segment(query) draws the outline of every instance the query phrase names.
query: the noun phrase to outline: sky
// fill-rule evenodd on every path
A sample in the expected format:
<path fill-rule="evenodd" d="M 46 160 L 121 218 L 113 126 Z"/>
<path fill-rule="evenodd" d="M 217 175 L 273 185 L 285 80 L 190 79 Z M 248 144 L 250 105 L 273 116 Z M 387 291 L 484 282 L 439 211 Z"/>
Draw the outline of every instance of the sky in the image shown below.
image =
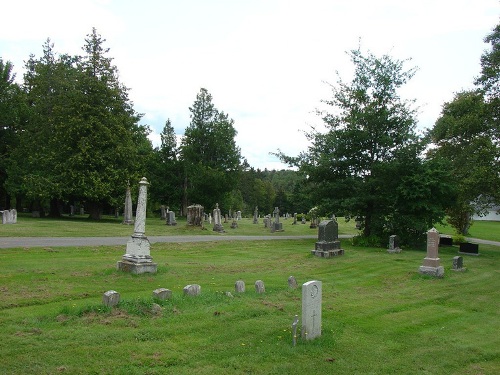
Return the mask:
<path fill-rule="evenodd" d="M 402 98 L 415 99 L 419 108 L 418 129 L 431 128 L 439 116 L 444 103 L 452 100 L 456 92 L 473 88 L 473 82 L 480 72 L 480 55 L 490 47 L 482 41 L 499 22 L 500 0 L 426 0 L 412 1 L 390 0 L 143 0 L 44 0 L 12 1 L 0 0 L 0 6 L 4 13 L 0 25 L 0 58 L 13 63 L 18 83 L 22 78 L 25 62 L 31 53 L 40 58 L 44 42 L 50 38 L 57 53 L 81 54 L 85 37 L 95 28 L 103 38 L 124 85 L 130 89 L 129 96 L 137 112 L 145 114 L 140 123 L 151 127 L 150 139 L 155 147 L 160 144 L 160 134 L 168 118 L 180 137 L 190 122 L 190 109 L 202 87 L 212 95 L 215 107 L 230 116 L 238 133 L 236 139 L 242 155 L 253 168 L 281 169 L 288 167 L 270 153 L 280 150 L 286 155 L 295 156 L 307 149 L 308 142 L 304 134 L 314 127 L 321 129 L 321 119 L 315 114 L 323 101 L 332 98 L 330 84 L 335 84 L 340 76 L 345 82 L 350 80 L 354 66 L 346 52 L 361 46 L 361 50 L 379 56 L 386 54 L 397 60 L 408 60 L 404 68 L 418 67 L 416 75 L 400 91 Z"/>

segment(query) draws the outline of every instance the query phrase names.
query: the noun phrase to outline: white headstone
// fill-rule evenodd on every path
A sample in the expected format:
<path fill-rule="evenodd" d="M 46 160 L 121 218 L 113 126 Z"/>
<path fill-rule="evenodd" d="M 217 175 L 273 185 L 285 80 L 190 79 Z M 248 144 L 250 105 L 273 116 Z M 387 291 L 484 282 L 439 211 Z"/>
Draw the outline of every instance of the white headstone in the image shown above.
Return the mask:
<path fill-rule="evenodd" d="M 306 282 L 302 286 L 302 338 L 306 340 L 310 340 L 321 335 L 322 304 L 322 282 L 314 280 Z"/>
<path fill-rule="evenodd" d="M 196 296 L 200 294 L 201 290 L 201 286 L 197 284 L 192 284 L 185 286 L 183 289 L 185 295 L 187 295 Z"/>
<path fill-rule="evenodd" d="M 117 305 L 119 303 L 120 299 L 120 294 L 117 292 L 113 290 L 108 290 L 110 291 L 106 291 L 103 295 L 103 304 L 108 307 L 112 307 Z"/>
<path fill-rule="evenodd" d="M 246 292 L 245 291 L 245 284 L 243 280 L 237 280 L 235 284 L 235 292 L 240 293 Z"/>
<path fill-rule="evenodd" d="M 257 280 L 255 283 L 255 288 L 257 293 L 260 294 L 265 292 L 265 286 L 263 281 L 261 280 Z"/>

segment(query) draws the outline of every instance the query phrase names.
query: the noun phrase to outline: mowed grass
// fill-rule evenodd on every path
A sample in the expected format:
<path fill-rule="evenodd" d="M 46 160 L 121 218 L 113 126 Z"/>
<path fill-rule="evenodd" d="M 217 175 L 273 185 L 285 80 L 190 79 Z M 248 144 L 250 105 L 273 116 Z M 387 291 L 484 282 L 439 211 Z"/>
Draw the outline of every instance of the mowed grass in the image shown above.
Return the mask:
<path fill-rule="evenodd" d="M 406 374 L 500 374 L 500 267 L 500 248 L 480 245 L 480 256 L 464 256 L 465 273 L 450 271 L 457 247 L 440 248 L 441 263 L 445 268 L 445 278 L 435 279 L 417 273 L 426 252 L 405 249 L 401 254 L 389 254 L 383 249 L 351 247 L 348 240 L 341 240 L 346 255 L 330 259 L 322 259 L 309 255 L 315 240 L 298 239 L 248 242 L 228 241 L 204 243 L 168 243 L 152 245 L 151 253 L 158 266 L 158 274 L 133 275 L 116 271 L 116 263 L 124 253 L 124 247 L 27 248 L 0 249 L 0 259 L 3 269 L 0 275 L 0 373 L 7 374 Z M 322 336 L 312 341 L 299 340 L 297 347 L 292 346 L 291 324 L 295 315 L 301 315 L 301 289 L 288 289 L 287 278 L 293 274 L 300 284 L 310 280 L 323 281 Z M 122 296 L 117 308 L 107 309 L 101 303 L 102 295 L 106 290 L 117 290 Z M 171 289 L 174 297 L 166 302 L 152 301 L 152 291 L 160 287 Z M 201 296 L 185 297 L 181 288 L 192 283 L 201 284 Z M 234 282 L 240 279 L 245 281 L 247 291 L 241 295 L 234 292 Z M 254 281 L 264 280 L 266 291 L 262 296 L 255 293 Z M 162 308 L 158 315 L 152 312 L 153 302 L 161 303 Z M 232 298 L 225 295 L 226 290 L 232 292 Z"/>
<path fill-rule="evenodd" d="M 103 237 L 130 236 L 134 231 L 134 225 L 122 225 L 123 218 L 115 218 L 111 216 L 104 216 L 101 221 L 89 220 L 87 216 L 79 215 L 71 217 L 65 215 L 60 218 L 33 218 L 26 214 L 19 214 L 17 224 L 0 225 L 0 237 Z M 158 216 L 148 215 L 146 222 L 146 236 L 205 235 L 219 236 L 244 235 L 271 235 L 270 229 L 264 227 L 263 218 L 259 219 L 258 224 L 253 224 L 253 219 L 247 218 L 238 221 L 238 228 L 234 229 L 231 228 L 232 219 L 223 224 L 226 233 L 221 234 L 213 231 L 213 225 L 208 222 L 203 223 L 205 228 L 188 226 L 185 218 L 177 218 L 177 226 L 168 226 Z M 272 233 L 273 236 L 305 235 L 317 235 L 317 229 L 310 229 L 310 223 L 293 225 L 293 218 L 282 220 L 284 231 Z M 357 234 L 358 232 L 355 228 L 355 222 L 352 220 L 346 223 L 343 218 L 339 218 L 339 234 Z"/>

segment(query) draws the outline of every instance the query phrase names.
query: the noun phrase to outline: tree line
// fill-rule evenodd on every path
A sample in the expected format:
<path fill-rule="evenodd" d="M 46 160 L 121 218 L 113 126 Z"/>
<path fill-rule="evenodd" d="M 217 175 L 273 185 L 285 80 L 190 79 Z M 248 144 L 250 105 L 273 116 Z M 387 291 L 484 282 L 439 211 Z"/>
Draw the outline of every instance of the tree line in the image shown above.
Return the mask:
<path fill-rule="evenodd" d="M 352 80 L 346 82 L 338 72 L 337 84 L 331 84 L 332 98 L 323 101 L 324 108 L 318 112 L 326 130 L 311 129 L 307 136 L 310 146 L 298 156 L 276 155 L 295 169 L 276 171 L 253 169 L 243 157 L 235 141 L 234 120 L 225 112 L 215 108 L 209 91 L 202 87 L 190 108 L 190 122 L 179 144 L 171 121 L 167 119 L 161 134 L 161 145 L 154 147 L 148 138 L 149 126 L 139 124 L 142 114 L 136 112 L 103 39 L 94 28 L 85 39 L 82 55 L 57 54 L 49 38 L 45 43 L 41 57 L 30 56 L 26 63 L 22 84 L 16 84 L 11 62 L 0 61 L 0 206 L 46 210 L 53 216 L 61 215 L 61 207 L 77 202 L 84 205 L 91 218 L 99 219 L 103 211 L 110 211 L 122 206 L 127 183 L 134 188 L 138 179 L 145 175 L 150 182 L 149 197 L 153 209 L 165 204 L 182 215 L 190 204 L 201 204 L 209 210 L 217 203 L 224 209 L 240 210 L 250 215 L 257 206 L 260 213 L 270 213 L 276 205 L 281 212 L 304 213 L 316 206 L 322 216 L 336 215 L 357 221 L 366 240 L 381 243 L 387 234 L 399 234 L 406 243 L 419 238 L 425 231 L 446 217 L 459 233 L 467 234 L 473 213 L 483 213 L 487 206 L 500 202 L 499 104 L 499 25 L 484 40 L 492 46 L 481 58 L 481 73 L 475 80 L 476 89 L 457 93 L 451 102 L 443 104 L 442 112 L 433 128 L 420 133 L 417 128 L 415 101 L 402 99 L 398 91 L 416 74 L 417 68 L 406 69 L 407 60 L 401 61 L 386 55 L 379 57 L 359 49 L 348 52 L 356 71 Z"/>

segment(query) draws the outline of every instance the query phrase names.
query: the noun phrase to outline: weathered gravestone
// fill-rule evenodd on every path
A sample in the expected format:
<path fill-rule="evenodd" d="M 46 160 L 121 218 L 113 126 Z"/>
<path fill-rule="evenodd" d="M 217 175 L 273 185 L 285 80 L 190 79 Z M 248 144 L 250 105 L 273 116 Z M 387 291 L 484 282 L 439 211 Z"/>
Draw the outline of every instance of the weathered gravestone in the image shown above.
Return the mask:
<path fill-rule="evenodd" d="M 173 211 L 168 211 L 166 214 L 166 225 L 173 226 L 177 225 L 176 219 L 175 216 L 175 212 Z"/>
<path fill-rule="evenodd" d="M 296 279 L 294 276 L 289 276 L 288 281 L 288 286 L 293 289 L 296 289 L 298 286 Z"/>
<path fill-rule="evenodd" d="M 271 216 L 268 215 L 264 216 L 263 221 L 264 224 L 264 228 L 270 228 L 270 217 Z"/>
<path fill-rule="evenodd" d="M 258 224 L 258 207 L 256 206 L 254 211 L 253 220 L 253 224 Z"/>
<path fill-rule="evenodd" d="M 108 290 L 110 291 L 106 291 L 103 295 L 103 304 L 108 307 L 113 307 L 117 305 L 119 303 L 120 299 L 120 294 L 117 292 L 113 290 Z"/>
<path fill-rule="evenodd" d="M 166 220 L 167 218 L 167 211 L 168 211 L 164 205 L 161 205 L 160 208 L 160 219 L 162 220 Z"/>
<path fill-rule="evenodd" d="M 310 252 L 319 257 L 329 258 L 335 256 L 343 255 L 344 251 L 341 247 L 340 241 L 338 239 L 338 223 L 334 220 L 325 220 L 320 223 L 318 231 L 318 240 L 315 245 L 315 249 Z"/>
<path fill-rule="evenodd" d="M 236 220 L 242 220 L 242 214 L 240 210 L 236 212 Z"/>
<path fill-rule="evenodd" d="M 387 251 L 389 253 L 399 253 L 402 251 L 400 247 L 399 246 L 399 237 L 396 235 L 391 235 L 389 238 L 389 247 Z"/>
<path fill-rule="evenodd" d="M 322 307 L 322 282 L 314 280 L 304 283 L 302 286 L 302 330 L 301 334 L 303 339 L 310 340 L 321 335 Z"/>
<path fill-rule="evenodd" d="M 172 291 L 168 289 L 164 288 L 158 288 L 153 291 L 153 298 L 159 299 L 160 300 L 164 300 L 172 298 Z"/>
<path fill-rule="evenodd" d="M 150 243 L 148 239 L 145 235 L 146 209 L 147 199 L 147 187 L 149 184 L 146 178 L 144 176 L 139 183 L 139 192 L 134 230 L 134 233 L 131 238 L 127 243 L 126 252 L 121 261 L 117 262 L 117 268 L 123 271 L 130 272 L 134 274 L 151 273 L 157 273 L 157 264 L 153 262 L 150 253 Z"/>
<path fill-rule="evenodd" d="M 444 267 L 440 266 L 440 259 L 438 255 L 439 237 L 440 239 L 439 232 L 434 228 L 433 228 L 427 232 L 427 255 L 424 259 L 423 264 L 419 269 L 419 273 L 437 277 L 444 277 Z"/>
<path fill-rule="evenodd" d="M 294 213 L 293 217 L 293 221 L 292 225 L 296 225 L 297 223 L 297 213 Z"/>
<path fill-rule="evenodd" d="M 235 284 L 235 292 L 237 293 L 241 293 L 245 292 L 245 284 L 243 280 L 237 280 Z"/>
<path fill-rule="evenodd" d="M 456 256 L 453 258 L 452 265 L 452 270 L 455 271 L 464 271 L 467 269 L 463 267 L 463 258 L 460 256 Z"/>
<path fill-rule="evenodd" d="M 132 216 L 132 201 L 130 187 L 129 183 L 126 190 L 126 194 L 124 206 L 124 217 L 123 224 L 127 224 L 127 225 L 135 223 L 134 222 Z"/>
<path fill-rule="evenodd" d="M 218 233 L 222 233 L 224 232 L 224 228 L 222 224 L 221 210 L 220 209 L 218 203 L 216 203 L 216 207 L 213 211 L 213 218 L 214 222 L 213 231 L 220 232 Z"/>
<path fill-rule="evenodd" d="M 283 225 L 284 224 L 280 223 L 279 217 L 280 219 L 279 212 L 279 208 L 277 207 L 275 207 L 275 209 L 273 213 L 274 215 L 274 221 L 271 226 L 271 231 L 274 232 L 282 232 L 283 230 Z"/>
<path fill-rule="evenodd" d="M 261 294 L 265 292 L 265 286 L 263 281 L 261 280 L 257 280 L 255 283 L 255 289 L 258 294 Z"/>
<path fill-rule="evenodd" d="M 196 204 L 187 207 L 187 225 L 194 226 L 199 226 L 203 227 L 204 207 L 198 204 Z"/>
<path fill-rule="evenodd" d="M 197 284 L 192 284 L 185 286 L 183 289 L 184 294 L 187 295 L 194 296 L 198 296 L 201 292 L 201 286 Z"/>
<path fill-rule="evenodd" d="M 17 210 L 15 209 L 12 209 L 8 210 L 0 211 L 0 212 L 2 216 L 2 224 L 16 224 L 17 222 Z"/>

